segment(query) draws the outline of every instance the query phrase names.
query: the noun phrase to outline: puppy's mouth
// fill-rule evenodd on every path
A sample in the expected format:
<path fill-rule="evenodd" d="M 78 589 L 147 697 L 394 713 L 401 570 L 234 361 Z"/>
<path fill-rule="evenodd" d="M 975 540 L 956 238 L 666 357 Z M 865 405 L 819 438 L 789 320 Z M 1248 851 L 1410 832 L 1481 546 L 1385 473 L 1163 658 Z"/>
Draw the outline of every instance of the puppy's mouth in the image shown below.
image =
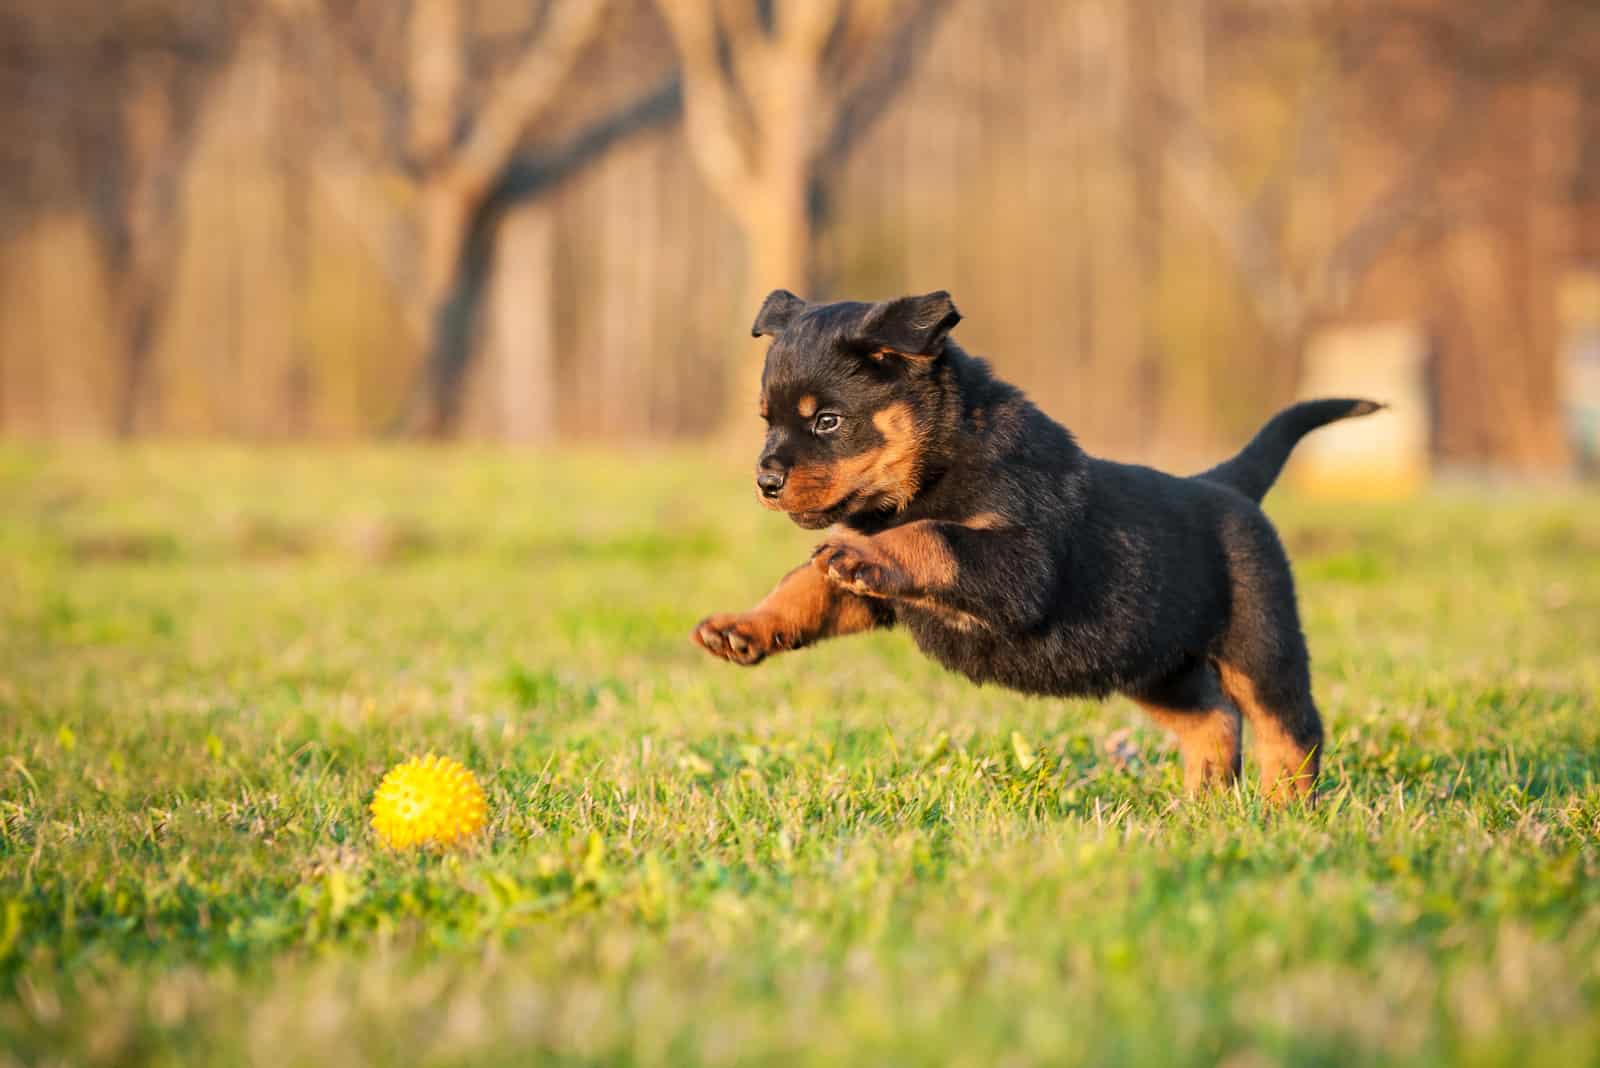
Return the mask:
<path fill-rule="evenodd" d="M 794 524 L 804 529 L 811 530 L 826 528 L 833 525 L 852 512 L 859 497 L 859 491 L 852 491 L 831 506 L 818 510 L 784 510 Z"/>

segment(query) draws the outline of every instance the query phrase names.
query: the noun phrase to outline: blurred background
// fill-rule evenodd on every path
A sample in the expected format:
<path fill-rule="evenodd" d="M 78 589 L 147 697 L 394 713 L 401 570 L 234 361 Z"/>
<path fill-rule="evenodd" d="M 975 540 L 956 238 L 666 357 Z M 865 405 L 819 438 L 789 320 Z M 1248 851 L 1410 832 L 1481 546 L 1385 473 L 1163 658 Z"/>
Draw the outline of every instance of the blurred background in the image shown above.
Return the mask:
<path fill-rule="evenodd" d="M 754 372 L 764 347 L 747 336 L 760 295 L 779 285 L 816 297 L 874 298 L 947 287 L 967 316 L 959 336 L 1100 451 L 1164 459 L 1230 448 L 1272 408 L 1311 388 L 1371 392 L 1407 412 L 1387 441 L 1404 466 L 1559 477 L 1592 465 L 1600 415 L 1600 5 L 1588 0 L 125 0 L 7 0 L 0 22 L 0 434 L 14 438 L 481 439 L 544 443 L 702 438 L 755 424 Z"/>

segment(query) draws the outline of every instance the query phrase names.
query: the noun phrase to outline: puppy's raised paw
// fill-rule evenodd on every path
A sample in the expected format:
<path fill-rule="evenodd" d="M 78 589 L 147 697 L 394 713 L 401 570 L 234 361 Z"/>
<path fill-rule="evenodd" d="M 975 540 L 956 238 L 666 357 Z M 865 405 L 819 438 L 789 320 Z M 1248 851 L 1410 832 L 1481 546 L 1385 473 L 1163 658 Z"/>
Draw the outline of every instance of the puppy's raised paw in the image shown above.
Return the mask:
<path fill-rule="evenodd" d="M 753 666 L 773 653 L 795 648 L 799 645 L 798 638 L 781 626 L 776 618 L 763 612 L 717 614 L 707 617 L 696 626 L 692 634 L 693 640 L 712 655 L 745 666 Z"/>
<path fill-rule="evenodd" d="M 882 598 L 895 596 L 905 591 L 907 584 L 906 578 L 898 564 L 880 551 L 861 541 L 830 541 L 822 544 L 813 552 L 812 563 L 828 580 L 841 588 L 857 595 Z"/>

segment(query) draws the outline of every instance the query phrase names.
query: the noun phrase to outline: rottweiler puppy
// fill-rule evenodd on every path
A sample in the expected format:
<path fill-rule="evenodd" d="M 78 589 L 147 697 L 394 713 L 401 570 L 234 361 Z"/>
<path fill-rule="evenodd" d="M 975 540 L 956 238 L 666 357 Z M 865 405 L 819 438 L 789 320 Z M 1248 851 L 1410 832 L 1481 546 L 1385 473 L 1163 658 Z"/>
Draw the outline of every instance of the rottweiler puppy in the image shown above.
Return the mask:
<path fill-rule="evenodd" d="M 710 615 L 696 626 L 693 640 L 715 656 L 746 666 L 829 637 L 903 625 L 926 655 L 976 681 L 1049 696 L 1128 695 L 1178 738 L 1189 792 L 1234 781 L 1241 766 L 1241 716 L 1251 723 L 1263 790 L 1275 800 L 1313 796 L 1325 734 L 1311 692 L 1308 658 L 1288 559 L 1259 503 L 1301 437 L 1318 426 L 1383 407 L 1365 399 L 1325 399 L 1295 405 L 1274 416 L 1237 457 L 1187 479 L 1089 456 L 1070 433 L 948 336 L 961 316 L 945 291 L 875 303 L 811 303 L 780 289 L 764 300 L 751 333 L 772 338 L 762 378 L 761 413 L 769 428 L 754 474 L 759 501 L 807 529 L 830 528 L 813 555 L 749 612 Z"/>

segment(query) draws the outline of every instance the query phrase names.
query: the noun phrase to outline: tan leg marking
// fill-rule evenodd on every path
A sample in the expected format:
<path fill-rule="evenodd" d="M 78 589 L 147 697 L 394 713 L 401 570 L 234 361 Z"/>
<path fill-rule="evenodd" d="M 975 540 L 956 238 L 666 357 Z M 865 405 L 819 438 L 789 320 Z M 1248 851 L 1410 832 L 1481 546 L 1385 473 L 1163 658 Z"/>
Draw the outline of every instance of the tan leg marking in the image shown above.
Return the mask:
<path fill-rule="evenodd" d="M 1002 529 L 1011 526 L 1011 522 L 1001 514 L 993 512 L 984 512 L 975 515 L 963 521 L 961 525 L 976 530 L 989 530 Z"/>
<path fill-rule="evenodd" d="M 1139 702 L 1144 711 L 1159 725 L 1173 732 L 1177 737 L 1184 768 L 1185 790 L 1191 794 L 1199 794 L 1209 789 L 1230 786 L 1239 775 L 1241 755 L 1241 735 L 1239 711 L 1231 707 L 1202 711 L 1176 710 Z"/>
<path fill-rule="evenodd" d="M 938 532 L 939 523 L 931 520 L 918 520 L 868 537 L 846 530 L 836 530 L 812 557 L 814 565 L 848 588 L 865 596 L 894 596 L 898 593 L 935 593 L 953 586 L 959 573 L 959 565 L 943 536 Z M 1000 529 L 1010 525 L 1008 520 L 996 513 L 985 511 L 958 524 L 976 530 Z M 872 583 L 870 574 L 860 574 L 865 564 L 875 565 L 885 573 L 884 578 L 901 581 Z"/>
<path fill-rule="evenodd" d="M 931 521 L 918 521 L 871 536 L 845 531 L 837 531 L 817 549 L 812 559 L 813 566 L 835 584 L 862 596 L 888 598 L 913 596 L 936 592 L 953 585 L 959 569 L 955 558 Z"/>
<path fill-rule="evenodd" d="M 701 621 L 692 633 L 693 640 L 712 655 L 748 666 L 759 662 L 769 654 L 798 648 L 827 637 L 858 633 L 880 625 L 880 617 L 868 601 L 836 586 L 809 564 L 790 571 L 758 605 L 748 612 L 715 614 Z"/>
<path fill-rule="evenodd" d="M 1294 740 L 1277 717 L 1260 701 L 1254 683 L 1244 674 L 1220 661 L 1218 665 L 1222 687 L 1249 721 L 1254 737 L 1253 746 L 1263 791 L 1270 800 L 1281 803 L 1297 797 L 1313 799 L 1320 766 L 1320 751 L 1305 748 Z"/>
<path fill-rule="evenodd" d="M 837 531 L 813 553 L 813 565 L 831 581 L 860 596 L 895 600 L 940 616 L 950 624 L 964 630 L 988 626 L 980 617 L 942 602 L 938 595 L 954 586 L 960 567 L 934 520 L 919 520 L 869 537 L 848 531 Z M 985 512 L 960 523 L 975 530 L 992 530 L 1011 525 L 997 513 Z"/>

